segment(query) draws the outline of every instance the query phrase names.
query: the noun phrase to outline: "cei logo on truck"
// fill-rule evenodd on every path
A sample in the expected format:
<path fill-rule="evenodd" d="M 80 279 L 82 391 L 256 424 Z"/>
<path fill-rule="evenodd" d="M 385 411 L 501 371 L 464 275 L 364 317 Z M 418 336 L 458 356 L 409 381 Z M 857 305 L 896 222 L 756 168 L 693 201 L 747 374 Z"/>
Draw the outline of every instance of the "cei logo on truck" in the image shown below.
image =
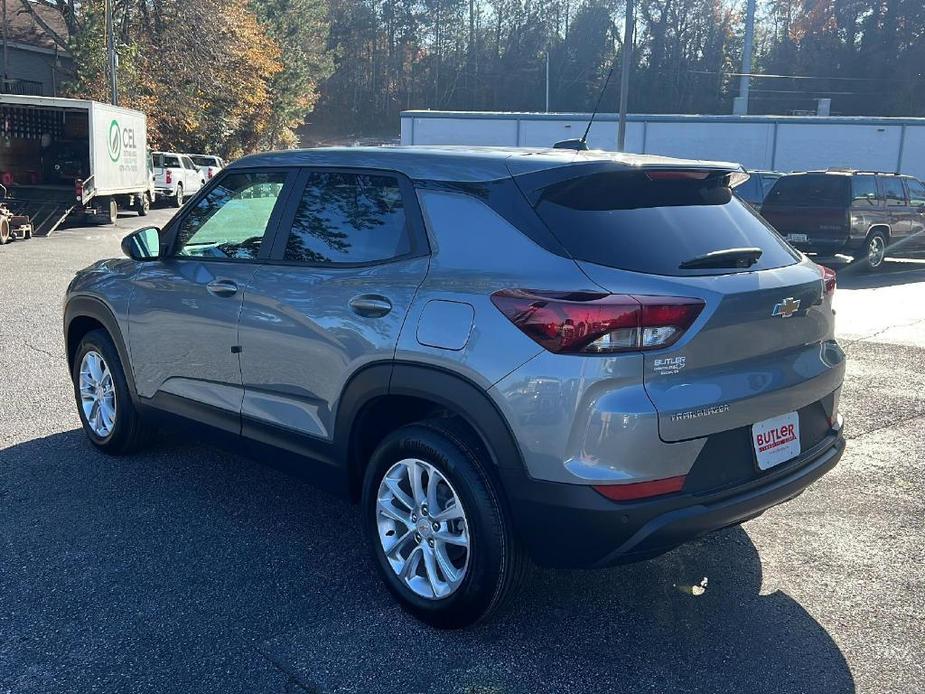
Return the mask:
<path fill-rule="evenodd" d="M 121 155 L 123 138 L 121 129 L 117 120 L 113 119 L 111 123 L 109 131 L 108 144 L 109 155 L 112 161 L 114 162 L 118 161 Z"/>
<path fill-rule="evenodd" d="M 123 148 L 130 150 L 135 150 L 135 132 L 133 128 L 128 128 L 122 129 L 119 124 L 118 120 L 113 119 L 110 125 L 108 139 L 108 150 L 110 158 L 114 162 L 118 162 L 122 154 Z"/>

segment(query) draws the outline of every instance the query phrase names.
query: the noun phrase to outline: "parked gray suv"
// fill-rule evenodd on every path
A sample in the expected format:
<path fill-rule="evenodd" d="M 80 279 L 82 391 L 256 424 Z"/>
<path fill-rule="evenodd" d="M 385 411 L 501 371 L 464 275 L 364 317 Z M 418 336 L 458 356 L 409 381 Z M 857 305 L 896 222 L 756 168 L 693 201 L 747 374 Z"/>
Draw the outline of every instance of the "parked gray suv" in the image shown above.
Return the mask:
<path fill-rule="evenodd" d="M 653 557 L 712 530 L 739 523 L 794 497 L 835 465 L 845 447 L 838 410 L 845 356 L 833 336 L 834 275 L 794 250 L 729 190 L 742 171 L 736 165 L 595 152 L 481 148 L 398 147 L 306 150 L 254 155 L 231 164 L 161 229 L 140 229 L 122 242 L 127 259 L 101 261 L 77 274 L 68 290 L 63 327 L 80 418 L 90 442 L 105 453 L 126 454 L 142 446 L 162 421 L 193 423 L 199 435 L 217 433 L 258 456 L 297 460 L 307 475 L 359 502 L 374 564 L 403 607 L 432 625 L 465 626 L 492 612 L 516 584 L 528 557 L 548 567 L 601 567 Z"/>

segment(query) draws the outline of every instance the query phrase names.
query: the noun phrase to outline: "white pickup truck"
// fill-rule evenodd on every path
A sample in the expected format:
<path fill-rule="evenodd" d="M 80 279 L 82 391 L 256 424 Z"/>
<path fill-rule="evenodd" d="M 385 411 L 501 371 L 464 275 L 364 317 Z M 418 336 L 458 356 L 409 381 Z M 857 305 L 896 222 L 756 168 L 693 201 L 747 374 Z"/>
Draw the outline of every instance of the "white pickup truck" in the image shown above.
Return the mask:
<path fill-rule="evenodd" d="M 202 173 L 189 156 L 184 154 L 172 152 L 153 152 L 155 190 L 158 196 L 169 198 L 177 208 L 182 206 L 185 197 L 198 191 L 206 183 Z"/>

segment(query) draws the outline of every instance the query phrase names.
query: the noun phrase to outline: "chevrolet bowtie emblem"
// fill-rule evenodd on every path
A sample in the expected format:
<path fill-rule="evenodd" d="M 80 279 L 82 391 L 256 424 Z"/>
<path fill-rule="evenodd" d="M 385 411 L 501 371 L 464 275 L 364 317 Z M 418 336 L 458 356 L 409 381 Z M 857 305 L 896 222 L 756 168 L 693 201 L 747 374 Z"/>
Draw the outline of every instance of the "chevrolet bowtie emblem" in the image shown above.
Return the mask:
<path fill-rule="evenodd" d="M 781 302 L 775 305 L 772 312 L 772 317 L 777 317 L 788 318 L 795 314 L 799 309 L 801 302 L 801 300 L 788 297 Z"/>

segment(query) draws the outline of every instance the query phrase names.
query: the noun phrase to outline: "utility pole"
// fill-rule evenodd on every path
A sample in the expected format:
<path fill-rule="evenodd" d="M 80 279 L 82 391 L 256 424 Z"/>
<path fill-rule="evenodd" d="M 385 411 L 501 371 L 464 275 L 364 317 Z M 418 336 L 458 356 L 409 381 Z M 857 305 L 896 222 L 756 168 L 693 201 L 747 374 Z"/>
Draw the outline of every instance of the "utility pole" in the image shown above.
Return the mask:
<path fill-rule="evenodd" d="M 549 52 L 547 49 L 546 56 L 545 85 L 545 112 L 549 114 L 550 108 L 550 59 Z"/>
<path fill-rule="evenodd" d="M 633 48 L 634 20 L 634 0 L 626 0 L 626 12 L 624 32 L 622 69 L 621 78 L 619 123 L 617 149 L 621 152 L 625 151 L 626 122 L 628 101 L 628 94 L 632 60 Z"/>
<path fill-rule="evenodd" d="M 752 69 L 752 62 L 754 27 L 754 23 L 756 0 L 747 0 L 747 5 L 742 63 L 739 90 L 739 95 L 734 101 L 733 114 L 747 115 L 748 109 L 750 82 L 750 76 Z"/>
<path fill-rule="evenodd" d="M 105 13 L 107 40 L 107 48 L 110 77 L 111 96 L 112 104 L 118 106 L 117 72 L 118 60 L 115 48 L 115 41 L 113 23 L 112 0 L 105 0 Z"/>
<path fill-rule="evenodd" d="M 7 13 L 7 0 L 2 0 L 2 63 L 2 78 L 3 82 L 0 91 L 5 93 L 7 89 L 8 77 L 8 36 Z"/>

